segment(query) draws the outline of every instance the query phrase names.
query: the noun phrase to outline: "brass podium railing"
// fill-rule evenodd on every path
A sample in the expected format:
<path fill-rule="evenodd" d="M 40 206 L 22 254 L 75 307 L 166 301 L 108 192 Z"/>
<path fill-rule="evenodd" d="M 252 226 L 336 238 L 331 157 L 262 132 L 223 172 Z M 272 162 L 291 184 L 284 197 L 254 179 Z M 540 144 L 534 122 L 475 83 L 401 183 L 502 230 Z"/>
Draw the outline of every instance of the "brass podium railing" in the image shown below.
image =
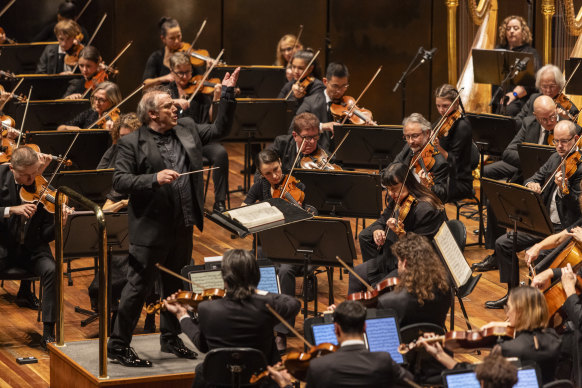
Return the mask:
<path fill-rule="evenodd" d="M 90 210 L 94 213 L 98 223 L 99 243 L 99 253 L 98 257 L 99 273 L 99 378 L 104 379 L 108 378 L 107 371 L 107 345 L 108 323 L 108 299 L 107 292 L 108 288 L 107 245 L 106 225 L 103 211 L 97 204 L 68 187 L 64 186 L 58 189 L 56 199 L 56 207 L 55 212 L 56 228 L 55 249 L 57 282 L 56 280 L 57 302 L 57 307 L 58 311 L 56 333 L 56 347 L 64 347 L 64 294 L 63 247 L 64 243 L 63 238 L 63 204 L 65 204 L 65 196 L 75 200 L 84 207 Z"/>

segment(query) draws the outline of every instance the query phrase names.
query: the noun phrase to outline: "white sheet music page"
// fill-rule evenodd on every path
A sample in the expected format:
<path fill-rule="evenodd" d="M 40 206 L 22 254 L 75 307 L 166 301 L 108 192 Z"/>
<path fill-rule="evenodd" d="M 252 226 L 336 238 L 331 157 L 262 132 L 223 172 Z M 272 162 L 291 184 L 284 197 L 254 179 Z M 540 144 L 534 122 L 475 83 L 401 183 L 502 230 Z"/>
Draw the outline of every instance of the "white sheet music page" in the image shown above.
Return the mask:
<path fill-rule="evenodd" d="M 439 230 L 435 236 L 434 240 L 452 275 L 456 284 L 457 288 L 465 284 L 472 274 L 471 269 L 446 223 L 444 221 Z"/>

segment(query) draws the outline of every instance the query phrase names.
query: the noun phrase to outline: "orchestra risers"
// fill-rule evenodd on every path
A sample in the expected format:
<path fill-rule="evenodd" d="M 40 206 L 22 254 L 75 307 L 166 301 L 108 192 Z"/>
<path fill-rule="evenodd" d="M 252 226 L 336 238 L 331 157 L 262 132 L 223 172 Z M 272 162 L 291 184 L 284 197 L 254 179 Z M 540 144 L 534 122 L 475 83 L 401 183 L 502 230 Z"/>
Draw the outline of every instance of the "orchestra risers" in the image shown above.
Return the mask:
<path fill-rule="evenodd" d="M 135 368 L 125 367 L 109 359 L 107 369 L 108 379 L 99 379 L 99 362 L 98 339 L 66 342 L 64 347 L 57 347 L 55 343 L 49 344 L 50 366 L 50 386 L 62 388 L 129 387 L 166 387 L 187 388 L 191 387 L 194 376 L 194 370 L 197 364 L 203 361 L 204 355 L 199 353 L 198 359 L 192 360 L 179 358 L 169 353 L 161 353 L 160 348 L 160 338 L 159 334 L 137 335 L 133 337 L 131 345 L 140 356 L 152 361 L 154 367 L 148 368 Z M 182 340 L 192 349 L 196 349 L 192 343 L 182 334 Z"/>

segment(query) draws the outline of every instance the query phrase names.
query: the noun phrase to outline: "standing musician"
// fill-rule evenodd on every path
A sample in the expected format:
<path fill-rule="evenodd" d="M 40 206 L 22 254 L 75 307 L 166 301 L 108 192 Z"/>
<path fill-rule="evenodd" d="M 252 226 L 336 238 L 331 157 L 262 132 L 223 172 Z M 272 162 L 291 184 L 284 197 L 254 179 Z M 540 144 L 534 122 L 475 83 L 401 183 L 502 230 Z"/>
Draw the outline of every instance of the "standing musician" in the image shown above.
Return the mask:
<path fill-rule="evenodd" d="M 273 328 L 278 321 L 266 307 L 267 303 L 286 320 L 298 314 L 300 307 L 300 302 L 293 297 L 282 294 L 274 294 L 261 292 L 256 289 L 260 279 L 260 271 L 256 260 L 248 250 L 232 249 L 225 252 L 222 261 L 221 271 L 224 282 L 226 294 L 224 298 L 203 302 L 198 305 L 198 321 L 194 321 L 188 313 L 187 307 L 176 300 L 176 295 L 171 296 L 163 302 L 166 309 L 177 317 L 182 329 L 200 351 L 207 352 L 213 349 L 227 347 L 251 347 L 262 351 L 270 364 L 280 361 L 279 351 L 274 347 Z M 195 380 L 193 386 L 199 387 L 206 386 L 202 378 L 202 362 L 196 368 Z"/>
<path fill-rule="evenodd" d="M 65 124 L 61 125 L 56 129 L 60 131 L 85 129 L 96 121 L 122 100 L 121 94 L 118 85 L 112 82 L 106 81 L 98 85 L 94 90 L 91 96 L 91 100 L 92 108 L 82 112 L 74 118 Z M 110 129 L 112 128 L 115 116 L 113 113 L 99 126 L 105 129 Z"/>
<path fill-rule="evenodd" d="M 392 253 L 390 247 L 403 235 L 412 232 L 432 239 L 446 218 L 443 205 L 435 194 L 417 181 L 409 171 L 406 165 L 399 163 L 393 163 L 386 168 L 382 175 L 382 183 L 387 189 L 387 206 L 380 218 L 371 225 L 376 246 L 383 249 L 373 258 L 364 258 L 364 263 L 353 268 L 368 284 L 374 285 L 385 278 L 397 268 L 397 259 Z M 351 274 L 349 280 L 348 294 L 364 290 L 364 285 Z"/>
<path fill-rule="evenodd" d="M 64 94 L 64 99 L 81 99 L 86 90 L 85 84 L 93 79 L 94 76 L 98 74 L 101 69 L 102 61 L 101 55 L 97 48 L 93 46 L 85 46 L 81 51 L 79 55 L 78 65 L 83 78 L 74 78 L 69 81 L 69 85 Z M 92 89 L 94 90 L 98 83 L 92 82 Z"/>
<path fill-rule="evenodd" d="M 122 138 L 117 144 L 118 150 L 112 188 L 123 194 L 129 194 L 129 228 L 130 248 L 128 282 L 122 292 L 117 318 L 108 343 L 108 356 L 125 366 L 140 367 L 150 367 L 152 362 L 139 358 L 130 346 L 133 331 L 138 320 L 144 301 L 152 286 L 157 261 L 177 273 L 191 261 L 193 225 L 203 228 L 203 178 L 201 174 L 179 175 L 186 172 L 200 170 L 202 166 L 202 145 L 222 136 L 228 132 L 232 124 L 236 102 L 234 98 L 234 88 L 240 71 L 238 67 L 231 76 L 228 72 L 222 81 L 223 87 L 215 124 L 195 124 L 189 117 L 178 120 L 177 111 L 169 94 L 161 91 L 152 91 L 144 94 L 139 104 L 137 113 L 143 125 L 136 131 Z M 196 353 L 187 348 L 178 337 L 180 330 L 178 321 L 169 314 L 162 313 L 160 322 L 162 351 L 186 358 L 196 358 Z M 169 296 L 180 288 L 181 281 L 162 273 L 162 297 Z"/>
<path fill-rule="evenodd" d="M 281 66 L 285 67 L 286 71 L 286 77 L 287 81 L 291 81 L 293 78 L 290 65 L 291 59 L 295 51 L 299 50 L 303 50 L 303 45 L 298 41 L 296 36 L 292 34 L 285 34 L 279 41 L 277 45 L 274 66 Z"/>
<path fill-rule="evenodd" d="M 58 22 L 54 27 L 54 31 L 58 41 L 57 45 L 47 45 L 40 58 L 36 69 L 36 73 L 41 74 L 56 74 L 69 73 L 73 70 L 73 66 L 65 64 L 65 56 L 80 43 L 77 39 L 82 32 L 78 24 L 72 20 L 67 19 Z"/>
<path fill-rule="evenodd" d="M 28 191 L 35 191 L 35 178 L 40 175 L 52 160 L 51 156 L 39 153 L 26 146 L 22 146 L 13 151 L 10 164 L 4 164 L 0 166 L 0 213 L 4 216 L 0 225 L 0 270 L 12 267 L 24 268 L 42 278 L 42 309 L 43 335 L 40 343 L 42 348 L 46 350 L 46 343 L 55 341 L 56 303 L 55 278 L 55 263 L 49 244 L 54 238 L 54 216 L 46 211 L 43 204 L 23 203 L 18 192 L 23 188 Z M 30 286 L 21 284 L 21 289 L 17 298 L 26 298 Z"/>
<path fill-rule="evenodd" d="M 396 363 L 387 352 L 371 352 L 365 348 L 364 335 L 366 324 L 366 308 L 360 303 L 353 301 L 344 301 L 333 310 L 334 329 L 340 348 L 335 352 L 318 357 L 310 361 L 307 371 L 307 387 L 325 388 L 330 387 L 378 387 L 409 386 L 407 382 L 413 380 L 412 374 Z M 272 379 L 281 387 L 291 387 L 291 382 L 288 377 L 286 371 L 278 371 L 272 367 L 268 367 Z"/>
<path fill-rule="evenodd" d="M 558 171 L 553 178 L 552 175 L 563 158 L 576 156 L 579 152 L 575 147 L 572 154 L 568 155 L 568 151 L 576 144 L 579 138 L 577 134 L 575 125 L 569 121 L 560 121 L 554 128 L 554 143 L 557 151 L 548 160 L 533 176 L 526 180 L 525 186 L 539 193 L 543 185 L 551 178 L 551 182 L 541 194 L 553 224 L 556 231 L 560 231 L 580 218 L 581 214 L 578 204 L 580 193 L 580 183 L 582 179 L 582 163 L 573 166 L 574 172 L 568 177 L 562 176 L 562 171 Z M 517 259 L 512 256 L 513 248 L 513 233 L 498 238 L 495 243 L 495 250 L 493 254 L 500 271 L 500 281 L 508 284 L 509 288 L 517 285 L 513 284 L 512 274 L 512 260 Z M 517 233 L 517 251 L 520 251 L 540 241 L 538 237 L 525 233 Z M 489 301 L 484 305 L 488 308 L 504 308 L 509 292 L 497 301 Z M 566 195 L 562 189 L 565 184 L 570 192 Z"/>
<path fill-rule="evenodd" d="M 285 99 L 291 90 L 292 92 L 289 96 L 288 100 L 296 100 L 299 106 L 304 98 L 324 89 L 325 87 L 320 79 L 320 73 L 316 59 L 307 70 L 307 67 L 315 55 L 311 49 L 307 49 L 297 51 L 294 53 L 291 62 L 291 70 L 293 79 L 284 85 L 279 94 L 278 98 Z M 303 79 L 300 79 L 306 69 Z"/>
<path fill-rule="evenodd" d="M 450 286 L 447 273 L 441 261 L 437 256 L 431 244 L 425 236 L 421 236 L 414 233 L 407 233 L 391 246 L 392 254 L 398 258 L 398 272 L 399 282 L 392 291 L 380 295 L 378 299 L 378 308 L 385 309 L 392 309 L 397 312 L 400 328 L 410 324 L 428 322 L 445 327 L 445 321 L 451 302 Z"/>
<path fill-rule="evenodd" d="M 460 100 L 458 100 L 449 112 L 449 118 L 452 122 L 447 132 L 437 138 L 436 145 L 439 151 L 444 157 L 450 167 L 450 171 L 447 202 L 451 202 L 457 200 L 470 197 L 473 190 L 472 186 L 473 182 L 471 167 L 473 147 L 472 138 L 472 130 L 469 120 L 460 114 Z M 445 84 L 436 89 L 435 94 L 435 101 L 438 112 L 441 116 L 445 114 L 459 93 L 452 85 Z M 454 115 L 460 115 L 458 118 L 452 121 Z"/>
<path fill-rule="evenodd" d="M 160 30 L 160 38 L 164 46 L 162 49 L 154 51 L 147 60 L 142 78 L 146 88 L 157 85 L 170 83 L 174 80 L 171 75 L 170 60 L 171 55 L 176 52 L 181 50 L 184 44 L 182 41 L 182 34 L 180 26 L 177 20 L 166 16 L 163 16 L 158 23 Z"/>
<path fill-rule="evenodd" d="M 220 90 L 212 95 L 208 96 L 199 92 L 190 104 L 187 100 L 192 92 L 187 91 L 188 87 L 192 87 L 191 81 L 192 77 L 192 68 L 190 60 L 186 54 L 182 52 L 176 52 L 170 58 L 171 73 L 173 80 L 168 86 L 170 94 L 174 101 L 180 108 L 179 117 L 190 116 L 197 123 L 207 123 L 211 122 L 210 117 L 213 106 L 212 105 L 213 95 L 218 94 L 217 101 L 220 96 Z M 226 208 L 225 204 L 227 188 L 227 181 L 229 169 L 229 162 L 228 155 L 224 147 L 218 142 L 213 142 L 202 147 L 203 156 L 207 158 L 213 166 L 219 168 L 212 172 L 214 187 L 215 203 L 213 209 L 219 212 L 224 212 Z"/>

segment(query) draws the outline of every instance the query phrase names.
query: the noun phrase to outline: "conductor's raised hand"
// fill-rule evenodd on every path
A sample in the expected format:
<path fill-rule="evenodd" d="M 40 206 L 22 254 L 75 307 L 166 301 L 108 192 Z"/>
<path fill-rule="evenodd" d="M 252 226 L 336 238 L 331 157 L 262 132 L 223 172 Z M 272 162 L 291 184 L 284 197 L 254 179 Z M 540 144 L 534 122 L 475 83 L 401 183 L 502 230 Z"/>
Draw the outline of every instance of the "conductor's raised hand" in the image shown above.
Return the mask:
<path fill-rule="evenodd" d="M 157 180 L 158 184 L 162 185 L 170 183 L 177 179 L 180 176 L 178 172 L 169 169 L 165 169 L 157 173 Z"/>
<path fill-rule="evenodd" d="M 222 81 L 222 85 L 226 87 L 235 87 L 237 83 L 240 71 L 240 67 L 237 67 L 232 74 L 231 74 L 227 72 L 224 77 Z"/>

